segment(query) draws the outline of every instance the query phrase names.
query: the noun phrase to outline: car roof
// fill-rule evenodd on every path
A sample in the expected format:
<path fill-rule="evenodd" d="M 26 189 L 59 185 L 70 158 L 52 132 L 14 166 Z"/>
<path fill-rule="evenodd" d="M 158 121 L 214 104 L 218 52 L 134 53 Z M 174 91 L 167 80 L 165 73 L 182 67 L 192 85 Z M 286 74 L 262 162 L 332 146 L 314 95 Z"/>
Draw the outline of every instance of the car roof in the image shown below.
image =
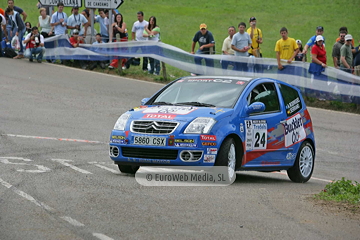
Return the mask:
<path fill-rule="evenodd" d="M 180 78 L 182 79 L 227 79 L 232 80 L 247 81 L 247 82 L 257 78 L 244 77 L 234 76 L 223 76 L 205 75 L 201 75 L 199 76 L 188 76 Z"/>

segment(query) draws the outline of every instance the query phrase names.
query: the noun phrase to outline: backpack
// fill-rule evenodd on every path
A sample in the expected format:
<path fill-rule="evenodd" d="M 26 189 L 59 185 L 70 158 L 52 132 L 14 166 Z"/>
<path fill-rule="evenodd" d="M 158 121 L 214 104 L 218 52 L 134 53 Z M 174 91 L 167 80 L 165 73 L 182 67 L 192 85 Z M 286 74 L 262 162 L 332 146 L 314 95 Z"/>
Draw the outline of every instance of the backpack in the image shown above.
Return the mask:
<path fill-rule="evenodd" d="M 14 49 L 6 47 L 4 50 L 4 56 L 10 58 L 16 57 L 17 55 L 17 54 Z"/>

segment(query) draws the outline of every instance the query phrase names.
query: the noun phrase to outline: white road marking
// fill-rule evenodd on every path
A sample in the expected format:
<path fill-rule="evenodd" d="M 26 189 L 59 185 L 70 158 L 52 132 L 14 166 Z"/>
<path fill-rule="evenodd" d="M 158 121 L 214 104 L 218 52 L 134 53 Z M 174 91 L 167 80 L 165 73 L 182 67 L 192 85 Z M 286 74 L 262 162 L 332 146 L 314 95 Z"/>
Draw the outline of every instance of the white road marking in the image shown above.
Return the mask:
<path fill-rule="evenodd" d="M 84 174 L 92 174 L 92 173 L 83 169 L 77 167 L 66 162 L 73 162 L 73 160 L 61 159 L 50 159 L 53 161 L 58 162 L 63 165 L 69 167 L 74 170 Z"/>
<path fill-rule="evenodd" d="M 119 174 L 119 171 L 111 168 L 109 168 L 99 164 L 100 163 L 94 162 L 89 162 L 89 164 L 91 164 L 103 169 L 111 172 L 117 174 Z"/>
<path fill-rule="evenodd" d="M 103 234 L 99 233 L 93 233 L 93 237 L 94 236 L 100 239 L 101 240 L 114 240 L 114 239 L 107 236 Z"/>
<path fill-rule="evenodd" d="M 24 166 L 25 165 L 30 166 L 34 166 L 38 168 L 38 170 L 29 170 L 19 169 L 16 171 L 21 172 L 38 173 L 42 173 L 51 171 L 51 169 L 46 167 L 42 165 L 33 164 L 23 163 L 16 163 L 8 161 L 10 160 L 20 160 L 26 162 L 30 162 L 34 161 L 29 159 L 18 157 L 0 157 L 0 162 L 4 163 L 5 164 L 20 165 Z"/>
<path fill-rule="evenodd" d="M 55 210 L 49 206 L 37 200 L 28 194 L 18 189 L 10 184 L 6 182 L 2 179 L 0 177 L 0 183 L 7 188 L 11 190 L 20 196 L 28 200 L 38 206 L 47 210 L 48 211 L 54 212 Z"/>
<path fill-rule="evenodd" d="M 77 227 L 81 227 L 85 226 L 85 225 L 78 221 L 70 217 L 66 216 L 64 216 L 60 217 L 60 218 L 66 221 L 72 225 Z"/>
<path fill-rule="evenodd" d="M 101 144 L 108 144 L 108 143 L 97 141 L 86 140 L 78 139 L 60 138 L 49 137 L 35 136 L 22 135 L 10 134 L 1 134 L 1 136 L 15 137 L 22 138 L 40 139 L 49 140 L 67 141 L 72 142 L 88 143 Z"/>

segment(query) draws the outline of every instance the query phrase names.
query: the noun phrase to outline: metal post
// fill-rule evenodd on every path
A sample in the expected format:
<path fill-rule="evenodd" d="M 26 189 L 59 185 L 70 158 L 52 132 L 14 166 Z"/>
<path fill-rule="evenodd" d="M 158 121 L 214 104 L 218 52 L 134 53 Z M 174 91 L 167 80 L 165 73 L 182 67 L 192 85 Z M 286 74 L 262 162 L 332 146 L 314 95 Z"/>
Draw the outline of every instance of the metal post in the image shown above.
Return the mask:
<path fill-rule="evenodd" d="M 95 12 L 93 8 L 91 9 L 90 10 L 91 27 L 91 35 L 90 44 L 94 43 L 93 42 L 94 36 L 94 19 L 95 15 L 94 14 Z"/>

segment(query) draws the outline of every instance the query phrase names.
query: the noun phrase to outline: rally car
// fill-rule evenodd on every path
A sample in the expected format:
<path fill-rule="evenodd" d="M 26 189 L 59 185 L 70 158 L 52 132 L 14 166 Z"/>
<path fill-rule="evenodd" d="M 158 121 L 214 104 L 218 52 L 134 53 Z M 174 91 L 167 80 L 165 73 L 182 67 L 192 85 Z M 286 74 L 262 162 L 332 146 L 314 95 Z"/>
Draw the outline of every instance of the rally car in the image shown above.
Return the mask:
<path fill-rule="evenodd" d="M 206 76 L 191 76 L 178 79 L 166 85 L 151 97 L 143 99 L 140 106 L 134 108 L 124 113 L 118 118 L 110 136 L 109 151 L 110 157 L 123 173 L 136 173 L 140 166 L 162 165 L 175 166 L 227 166 L 230 175 L 239 170 L 270 171 L 286 170 L 290 179 L 295 182 L 307 182 L 313 173 L 315 157 L 315 141 L 311 118 L 300 92 L 297 88 L 278 80 L 267 78 L 258 78 Z"/>

